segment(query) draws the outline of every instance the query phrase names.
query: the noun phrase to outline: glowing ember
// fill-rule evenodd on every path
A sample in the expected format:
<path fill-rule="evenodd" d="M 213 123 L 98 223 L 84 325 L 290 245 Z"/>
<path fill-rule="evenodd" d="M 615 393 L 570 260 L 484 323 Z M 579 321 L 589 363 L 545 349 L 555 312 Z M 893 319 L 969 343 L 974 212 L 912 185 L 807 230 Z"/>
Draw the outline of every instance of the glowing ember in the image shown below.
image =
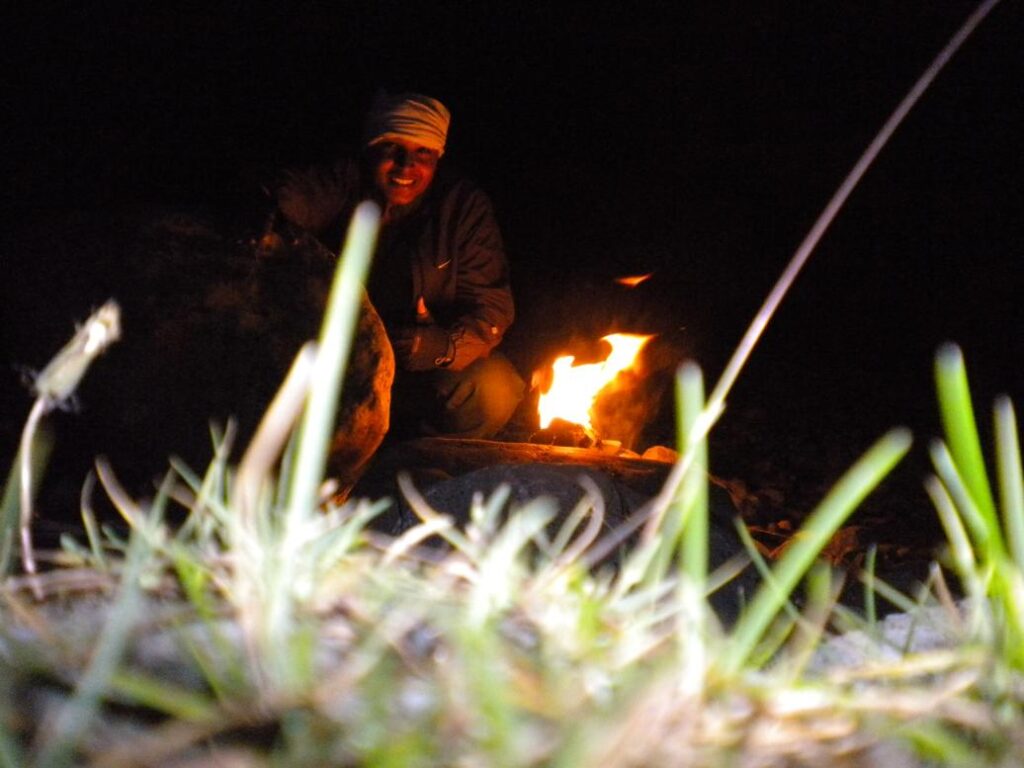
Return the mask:
<path fill-rule="evenodd" d="M 654 273 L 647 273 L 647 274 L 615 278 L 615 282 L 629 288 L 634 288 L 651 278 Z"/>
<path fill-rule="evenodd" d="M 590 412 L 598 395 L 602 389 L 614 380 L 619 373 L 630 368 L 634 363 L 641 349 L 652 336 L 621 334 L 610 334 L 601 339 L 610 343 L 612 349 L 607 358 L 601 362 L 574 366 L 575 356 L 563 356 L 556 359 L 552 366 L 552 382 L 550 388 L 540 395 L 538 406 L 541 429 L 547 428 L 556 417 L 592 429 Z"/>

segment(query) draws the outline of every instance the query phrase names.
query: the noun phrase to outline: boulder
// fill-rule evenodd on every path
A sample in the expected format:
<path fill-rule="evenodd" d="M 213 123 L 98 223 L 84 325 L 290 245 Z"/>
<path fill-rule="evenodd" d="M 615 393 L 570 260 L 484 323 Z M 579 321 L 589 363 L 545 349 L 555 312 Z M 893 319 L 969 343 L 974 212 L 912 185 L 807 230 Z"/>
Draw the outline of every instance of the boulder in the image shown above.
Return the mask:
<path fill-rule="evenodd" d="M 554 533 L 587 492 L 581 478 L 587 478 L 599 492 L 604 504 L 603 534 L 610 533 L 625 523 L 653 495 L 643 489 L 650 489 L 653 475 L 643 472 L 645 462 L 649 471 L 664 478 L 671 465 L 634 460 L 615 462 L 597 452 L 577 449 L 557 449 L 552 458 L 563 454 L 576 456 L 576 463 L 505 463 L 482 467 L 452 476 L 438 466 L 452 467 L 452 453 L 458 453 L 457 443 L 483 443 L 488 441 L 454 441 L 442 440 L 416 441 L 420 463 L 406 468 L 426 502 L 434 511 L 449 515 L 461 526 L 468 522 L 473 501 L 478 494 L 487 499 L 502 484 L 510 488 L 505 513 L 536 498 L 545 497 L 555 502 L 557 514 L 548 531 Z M 738 515 L 725 492 L 712 484 L 709 514 L 709 562 L 712 570 L 745 550 L 732 521 Z M 732 623 L 756 586 L 757 578 L 752 567 L 747 565 L 741 575 L 711 596 L 711 603 L 722 622 Z M 393 510 L 382 519 L 381 525 L 392 534 L 398 535 L 417 524 L 418 518 L 407 500 L 393 486 L 391 495 Z M 599 562 L 614 567 L 638 538 L 634 533 Z M 423 451 L 424 444 L 435 444 L 446 457 L 437 460 L 432 467 Z M 518 445 L 494 443 L 490 452 L 499 451 L 507 458 L 516 454 Z M 546 446 L 522 445 L 522 455 L 533 456 Z M 412 456 L 412 449 L 389 448 L 383 454 Z M 595 466 L 588 466 L 583 460 L 588 455 L 593 455 Z"/>
<path fill-rule="evenodd" d="M 178 456 L 195 471 L 203 473 L 212 455 L 210 424 L 237 423 L 233 458 L 237 460 L 302 344 L 317 337 L 337 258 L 316 241 L 293 231 L 261 236 L 259 230 L 225 217 L 178 209 L 137 208 L 63 219 L 19 239 L 19 279 L 34 300 L 23 304 L 20 324 L 7 329 L 15 362 L 41 368 L 93 308 L 112 296 L 122 305 L 123 337 L 90 370 L 78 392 L 76 413 L 53 415 L 57 433 L 50 483 L 43 484 L 43 515 L 77 522 L 78 492 L 95 456 L 108 455 L 115 471 L 135 495 L 152 495 L 154 481 L 165 473 L 170 455 Z M 358 329 L 340 403 L 330 465 L 343 491 L 351 486 L 387 431 L 394 358 L 379 316 L 364 295 Z"/>

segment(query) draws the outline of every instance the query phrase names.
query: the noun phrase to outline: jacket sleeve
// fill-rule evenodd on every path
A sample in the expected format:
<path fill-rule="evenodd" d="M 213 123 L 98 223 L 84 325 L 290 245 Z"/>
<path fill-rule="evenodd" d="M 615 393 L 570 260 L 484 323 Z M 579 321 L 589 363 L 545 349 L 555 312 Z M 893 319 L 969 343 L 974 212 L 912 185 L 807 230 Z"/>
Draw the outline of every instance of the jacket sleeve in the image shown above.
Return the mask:
<path fill-rule="evenodd" d="M 458 249 L 455 302 L 461 313 L 450 327 L 453 346 L 452 361 L 449 367 L 459 371 L 478 358 L 487 355 L 501 340 L 514 318 L 514 306 L 509 277 L 509 270 L 501 235 L 490 201 L 483 192 L 473 187 L 462 201 L 456 231 Z"/>

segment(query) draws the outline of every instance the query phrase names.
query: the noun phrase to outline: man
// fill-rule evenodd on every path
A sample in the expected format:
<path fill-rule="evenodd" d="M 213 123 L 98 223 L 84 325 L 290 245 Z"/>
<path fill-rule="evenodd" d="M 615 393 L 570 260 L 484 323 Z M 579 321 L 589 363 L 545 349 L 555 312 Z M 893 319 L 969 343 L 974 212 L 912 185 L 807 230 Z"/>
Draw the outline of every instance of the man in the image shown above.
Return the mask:
<path fill-rule="evenodd" d="M 492 437 L 505 425 L 523 396 L 525 385 L 508 359 L 495 350 L 515 316 L 502 240 L 489 199 L 471 183 L 442 165 L 450 118 L 447 107 L 432 97 L 408 94 L 378 96 L 365 121 L 362 156 L 356 161 L 341 161 L 331 168 L 289 174 L 277 193 L 278 208 L 290 222 L 315 234 L 335 251 L 354 207 L 361 199 L 375 199 L 381 206 L 383 223 L 367 290 L 383 320 L 396 355 L 398 370 L 392 395 L 391 431 L 404 435 L 424 434 L 479 438 Z"/>

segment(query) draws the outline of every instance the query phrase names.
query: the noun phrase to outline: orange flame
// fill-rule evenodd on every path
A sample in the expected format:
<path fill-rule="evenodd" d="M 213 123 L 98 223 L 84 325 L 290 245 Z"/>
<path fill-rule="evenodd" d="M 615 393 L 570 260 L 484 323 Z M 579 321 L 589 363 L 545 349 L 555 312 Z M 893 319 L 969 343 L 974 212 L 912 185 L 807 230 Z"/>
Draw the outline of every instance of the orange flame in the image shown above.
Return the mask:
<path fill-rule="evenodd" d="M 614 380 L 619 373 L 632 367 L 642 348 L 653 336 L 617 333 L 601 338 L 613 347 L 607 358 L 601 362 L 574 366 L 575 356 L 563 356 L 556 359 L 552 365 L 552 383 L 548 390 L 540 395 L 538 405 L 541 429 L 546 428 L 556 417 L 592 429 L 590 412 L 601 390 Z"/>
<path fill-rule="evenodd" d="M 615 278 L 614 281 L 619 284 L 629 288 L 634 288 L 651 278 L 654 273 L 652 272 L 642 275 L 626 276 Z"/>

